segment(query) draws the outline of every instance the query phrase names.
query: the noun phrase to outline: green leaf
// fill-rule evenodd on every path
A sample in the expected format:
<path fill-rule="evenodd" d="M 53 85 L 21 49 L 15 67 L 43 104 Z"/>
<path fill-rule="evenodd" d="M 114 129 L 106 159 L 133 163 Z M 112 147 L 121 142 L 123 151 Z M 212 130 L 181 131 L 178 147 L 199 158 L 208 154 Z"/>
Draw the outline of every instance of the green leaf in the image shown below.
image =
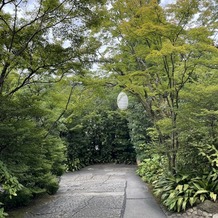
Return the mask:
<path fill-rule="evenodd" d="M 203 188 L 198 184 L 194 182 L 193 184 L 196 188 L 197 189 L 199 190 Z"/>
<path fill-rule="evenodd" d="M 202 203 L 203 202 L 205 201 L 205 195 L 200 195 L 200 199 Z"/>
<path fill-rule="evenodd" d="M 169 199 L 171 199 L 175 197 L 176 196 L 178 195 L 174 192 L 171 192 L 169 196 Z"/>
<path fill-rule="evenodd" d="M 186 209 L 186 208 L 188 201 L 189 198 L 187 197 L 186 196 L 183 200 L 182 206 L 182 210 L 185 211 Z"/>
<path fill-rule="evenodd" d="M 184 186 L 183 190 L 185 191 L 189 188 L 189 184 L 184 184 Z"/>
<path fill-rule="evenodd" d="M 181 192 L 183 189 L 183 185 L 177 185 L 176 190 L 179 190 Z"/>
<path fill-rule="evenodd" d="M 179 197 L 177 203 L 177 212 L 180 212 L 183 201 L 183 198 L 181 197 Z"/>
<path fill-rule="evenodd" d="M 169 210 L 173 210 L 176 205 L 177 201 L 176 200 L 173 202 L 168 206 Z"/>
<path fill-rule="evenodd" d="M 190 205 L 193 206 L 197 199 L 196 197 L 190 197 L 189 200 Z"/>
<path fill-rule="evenodd" d="M 184 180 L 188 178 L 190 176 L 188 175 L 183 175 L 181 180 Z"/>
<path fill-rule="evenodd" d="M 210 198 L 214 201 L 216 201 L 217 197 L 217 194 L 213 193 L 215 192 L 210 192 Z"/>
<path fill-rule="evenodd" d="M 194 197 L 195 196 L 196 196 L 200 194 L 204 194 L 208 193 L 208 191 L 203 189 L 199 190 L 195 193 Z"/>

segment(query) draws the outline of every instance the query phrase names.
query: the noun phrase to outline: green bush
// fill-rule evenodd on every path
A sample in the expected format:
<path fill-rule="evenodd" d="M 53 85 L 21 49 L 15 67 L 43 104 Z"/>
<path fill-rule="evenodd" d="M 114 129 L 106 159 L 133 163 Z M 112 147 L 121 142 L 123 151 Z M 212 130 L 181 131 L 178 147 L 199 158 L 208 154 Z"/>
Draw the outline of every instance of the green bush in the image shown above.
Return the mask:
<path fill-rule="evenodd" d="M 68 170 L 73 171 L 78 170 L 87 165 L 99 163 L 124 163 L 128 164 L 135 163 L 135 150 L 131 141 L 129 133 L 128 124 L 125 114 L 123 114 L 118 111 L 99 111 L 87 114 L 78 120 L 76 120 L 68 125 L 68 130 L 63 136 L 65 137 L 68 144 L 67 149 L 67 160 Z"/>
<path fill-rule="evenodd" d="M 202 177 L 198 177 L 192 178 L 188 175 L 179 175 L 175 176 L 171 175 L 164 175 L 153 182 L 153 190 L 155 195 L 160 197 L 164 206 L 165 206 L 170 210 L 179 212 L 183 210 L 184 212 L 188 208 L 194 205 L 204 201 L 207 199 L 212 200 L 216 202 L 218 191 L 217 171 L 215 172 L 209 174 Z"/>
<path fill-rule="evenodd" d="M 145 159 L 140 163 L 138 167 L 137 174 L 142 177 L 143 181 L 150 183 L 151 183 L 156 180 L 161 176 L 162 176 L 165 168 L 166 161 L 164 157 L 156 154 L 151 156 L 153 157 Z"/>
<path fill-rule="evenodd" d="M 200 200 L 203 201 L 207 199 L 212 199 L 210 200 L 216 201 L 218 198 L 217 199 L 218 189 L 218 170 L 213 168 L 211 172 L 208 174 L 204 175 L 201 177 L 197 177 L 192 179 L 191 181 L 193 185 L 196 189 L 197 191 L 198 192 L 194 194 L 196 195 L 201 194 L 202 191 L 202 195 L 200 196 Z"/>
<path fill-rule="evenodd" d="M 45 187 L 48 194 L 55 194 L 57 191 L 59 187 L 58 179 L 57 178 L 53 178 L 48 182 L 46 183 Z"/>
<path fill-rule="evenodd" d="M 4 210 L 4 208 L 0 207 L 0 214 L 0 218 L 3 218 L 7 216 L 8 215 Z M 0 206 L 4 205 L 1 203 L 0 203 Z"/>
<path fill-rule="evenodd" d="M 10 197 L 7 193 L 2 193 L 4 194 L 0 195 L 0 199 L 4 204 L 6 210 L 16 207 L 27 205 L 28 205 L 33 197 L 33 194 L 31 190 L 27 188 L 23 187 L 25 188 L 21 188 L 23 189 L 17 192 L 17 196 Z"/>
<path fill-rule="evenodd" d="M 75 158 L 75 159 L 68 158 L 68 170 L 74 172 L 72 171 L 76 171 L 79 170 L 85 166 L 87 165 L 81 163 L 79 158 Z"/>
<path fill-rule="evenodd" d="M 170 175 L 166 176 L 163 176 L 159 178 L 155 181 L 153 183 L 153 190 L 155 195 L 160 197 L 162 201 L 164 206 L 165 206 L 170 210 L 179 212 L 182 210 L 180 209 L 185 210 L 188 206 L 189 203 L 192 206 L 195 202 L 196 201 L 193 197 L 195 192 L 194 187 L 191 187 L 189 183 L 189 179 L 187 175 L 176 176 L 176 177 Z"/>
<path fill-rule="evenodd" d="M 205 157 L 205 160 L 208 159 L 208 165 L 207 169 L 197 176 L 195 171 L 190 171 L 186 174 L 181 173 L 177 173 L 176 175 L 169 174 L 167 170 L 167 162 L 165 157 L 156 154 L 152 155 L 149 149 L 146 152 L 147 157 L 151 157 L 143 160 L 139 165 L 137 172 L 142 178 L 146 182 L 152 184 L 154 194 L 160 198 L 163 204 L 168 210 L 177 212 L 184 211 L 188 208 L 193 206 L 208 199 L 209 200 L 216 201 L 218 198 L 218 183 L 217 154 L 217 150 L 215 146 L 203 145 L 198 145 L 199 152 L 199 156 Z"/>

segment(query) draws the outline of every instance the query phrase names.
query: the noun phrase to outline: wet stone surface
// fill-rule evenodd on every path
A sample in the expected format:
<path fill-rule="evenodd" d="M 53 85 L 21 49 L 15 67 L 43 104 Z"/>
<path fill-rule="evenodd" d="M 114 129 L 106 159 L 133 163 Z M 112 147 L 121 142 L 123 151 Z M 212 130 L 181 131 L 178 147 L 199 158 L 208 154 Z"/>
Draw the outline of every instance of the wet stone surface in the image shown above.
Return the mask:
<path fill-rule="evenodd" d="M 9 218 L 166 218 L 165 214 L 150 192 L 147 186 L 135 172 L 136 168 L 136 165 L 105 164 L 101 165 L 96 165 L 87 167 L 77 172 L 67 173 L 62 176 L 60 183 L 60 187 L 58 191 L 55 195 L 42 198 L 34 201 L 32 205 L 10 213 Z"/>
<path fill-rule="evenodd" d="M 26 211 L 22 211 L 22 215 L 18 216 L 12 214 L 8 217 L 25 218 L 37 217 L 42 218 L 119 218 L 123 216 L 125 204 L 125 199 L 126 179 L 129 173 L 133 173 L 135 170 L 135 166 L 115 165 L 111 164 L 104 167 L 96 165 L 82 169 L 81 171 L 70 173 L 63 175 L 60 182 L 60 188 L 56 194 L 47 198 L 45 202 L 39 202 L 31 207 L 27 207 Z"/>

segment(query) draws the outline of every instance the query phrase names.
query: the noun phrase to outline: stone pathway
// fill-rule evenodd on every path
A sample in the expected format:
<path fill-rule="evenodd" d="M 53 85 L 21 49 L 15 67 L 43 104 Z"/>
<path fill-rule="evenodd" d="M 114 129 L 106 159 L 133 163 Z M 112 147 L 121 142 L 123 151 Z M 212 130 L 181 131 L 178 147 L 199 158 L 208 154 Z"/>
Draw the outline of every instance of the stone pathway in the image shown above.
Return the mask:
<path fill-rule="evenodd" d="M 9 218 L 29 218 L 33 217 L 44 218 L 159 218 L 166 217 L 165 215 L 150 193 L 147 187 L 135 173 L 136 167 L 129 165 L 121 165 L 108 164 L 104 165 L 95 165 L 85 168 L 80 171 L 71 173 L 67 173 L 62 176 L 59 189 L 56 195 L 50 196 L 45 200 L 41 201 L 30 207 L 22 209 L 22 213 L 19 213 L 19 217 L 15 212 L 10 214 Z"/>

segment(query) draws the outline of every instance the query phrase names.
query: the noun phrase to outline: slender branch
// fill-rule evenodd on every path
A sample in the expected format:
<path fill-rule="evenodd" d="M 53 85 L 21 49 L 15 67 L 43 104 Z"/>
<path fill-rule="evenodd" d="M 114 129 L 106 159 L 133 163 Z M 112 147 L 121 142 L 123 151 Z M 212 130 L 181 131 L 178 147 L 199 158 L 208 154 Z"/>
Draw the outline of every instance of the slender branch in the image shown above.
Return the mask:
<path fill-rule="evenodd" d="M 4 18 L 4 17 L 0 15 L 0 19 L 5 23 L 8 28 L 11 33 L 12 31 L 12 30 L 9 24 Z"/>
<path fill-rule="evenodd" d="M 28 82 L 34 74 L 35 72 L 34 71 L 32 72 L 24 79 L 22 83 L 11 91 L 9 92 L 8 96 L 11 95 L 17 91 L 28 83 Z"/>
<path fill-rule="evenodd" d="M 19 6 L 15 5 L 15 9 L 14 20 L 12 30 L 12 37 L 10 42 L 9 51 L 9 53 L 12 49 L 15 37 L 16 33 L 16 28 L 17 20 L 17 16 L 18 8 L 17 7 Z"/>
<path fill-rule="evenodd" d="M 0 7 L 0 12 L 4 6 L 13 2 L 15 0 L 11 0 L 7 2 L 6 2 L 3 0 L 2 3 L 2 5 Z"/>
<path fill-rule="evenodd" d="M 58 117 L 53 123 L 51 127 L 49 129 L 45 136 L 46 139 L 50 133 L 51 133 L 52 129 L 56 126 L 58 122 L 61 118 L 66 112 L 68 108 L 72 95 L 74 87 L 78 84 L 76 83 L 72 85 L 68 98 L 67 102 L 64 109 Z"/>

